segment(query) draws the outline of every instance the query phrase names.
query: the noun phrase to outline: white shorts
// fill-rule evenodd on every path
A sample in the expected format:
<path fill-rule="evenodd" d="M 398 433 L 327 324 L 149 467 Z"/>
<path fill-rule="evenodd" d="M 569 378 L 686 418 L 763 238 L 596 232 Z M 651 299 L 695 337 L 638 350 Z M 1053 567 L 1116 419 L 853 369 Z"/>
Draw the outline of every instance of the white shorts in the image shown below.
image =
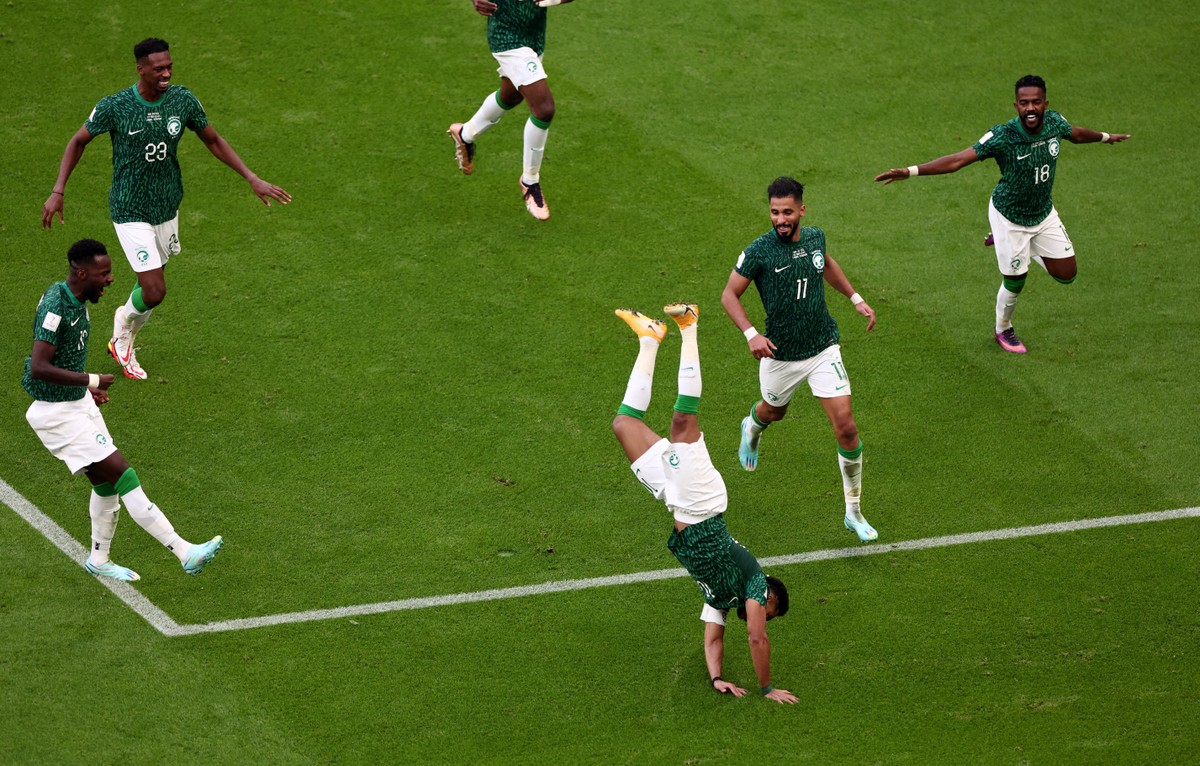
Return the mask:
<path fill-rule="evenodd" d="M 797 361 L 782 361 L 770 358 L 760 359 L 760 394 L 767 404 L 780 407 L 788 405 L 797 387 L 806 379 L 815 398 L 833 398 L 851 395 L 850 382 L 840 354 L 840 344 L 835 344 L 813 357 Z"/>
<path fill-rule="evenodd" d="M 686 524 L 694 524 L 724 512 L 727 507 L 727 493 L 722 477 L 713 466 L 702 435 L 696 443 L 671 443 L 665 438 L 658 441 L 631 465 L 634 474 L 656 499 L 664 501 L 676 520 Z"/>
<path fill-rule="evenodd" d="M 178 235 L 178 213 L 174 218 L 164 223 L 156 225 L 142 222 L 114 223 L 119 242 L 134 272 L 144 272 L 163 267 L 172 255 L 178 254 L 180 250 Z"/>
<path fill-rule="evenodd" d="M 1050 214 L 1040 223 L 1035 226 L 1021 226 L 1010 221 L 997 210 L 990 200 L 988 210 L 998 267 L 1002 275 L 1015 276 L 1026 274 L 1033 256 L 1040 256 L 1044 259 L 1060 259 L 1074 257 L 1073 246 L 1056 210 L 1052 207 Z"/>
<path fill-rule="evenodd" d="M 72 474 L 78 474 L 91 465 L 101 461 L 117 450 L 101 414 L 90 393 L 78 400 L 67 402 L 57 402 L 33 401 L 25 417 L 46 448 L 57 458 L 65 462 Z"/>
<path fill-rule="evenodd" d="M 523 47 L 492 54 L 499 65 L 497 71 L 501 76 L 510 80 L 515 87 L 519 88 L 547 78 L 547 74 L 542 65 L 542 57 L 537 55 L 531 48 Z"/>

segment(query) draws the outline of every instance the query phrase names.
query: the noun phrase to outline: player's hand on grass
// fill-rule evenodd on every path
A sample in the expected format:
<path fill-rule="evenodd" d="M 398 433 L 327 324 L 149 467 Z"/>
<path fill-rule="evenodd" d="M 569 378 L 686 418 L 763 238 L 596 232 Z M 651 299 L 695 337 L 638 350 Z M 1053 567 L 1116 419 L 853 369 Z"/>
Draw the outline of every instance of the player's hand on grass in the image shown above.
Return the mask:
<path fill-rule="evenodd" d="M 893 168 L 876 176 L 874 180 L 878 182 L 882 182 L 886 185 L 895 181 L 908 179 L 910 175 L 908 168 Z"/>
<path fill-rule="evenodd" d="M 747 690 L 723 679 L 717 681 L 713 684 L 714 688 L 720 693 L 725 694 L 732 694 L 736 697 L 746 696 Z"/>
<path fill-rule="evenodd" d="M 475 10 L 482 15 L 489 16 L 493 15 L 498 8 L 497 4 L 488 0 L 472 0 Z"/>
<path fill-rule="evenodd" d="M 258 178 L 254 178 L 250 183 L 254 192 L 267 206 L 271 206 L 271 199 L 275 199 L 285 205 L 289 203 L 292 199 L 291 195 L 281 188 L 275 185 Z"/>
<path fill-rule="evenodd" d="M 770 699 L 783 704 L 794 704 L 798 701 L 797 697 L 790 692 L 783 689 L 774 689 L 763 697 Z"/>
<path fill-rule="evenodd" d="M 869 321 L 866 329 L 869 333 L 876 324 L 876 316 L 874 311 L 865 300 L 853 305 L 855 310 L 860 314 L 869 318 Z"/>
<path fill-rule="evenodd" d="M 748 342 L 751 353 L 756 359 L 771 358 L 775 357 L 773 352 L 777 348 L 775 344 L 769 340 L 765 335 L 758 334 Z"/>
<path fill-rule="evenodd" d="M 61 225 L 63 222 L 63 194 L 52 192 L 44 204 L 42 212 L 42 224 L 44 229 L 51 229 L 54 215 L 57 214 Z"/>

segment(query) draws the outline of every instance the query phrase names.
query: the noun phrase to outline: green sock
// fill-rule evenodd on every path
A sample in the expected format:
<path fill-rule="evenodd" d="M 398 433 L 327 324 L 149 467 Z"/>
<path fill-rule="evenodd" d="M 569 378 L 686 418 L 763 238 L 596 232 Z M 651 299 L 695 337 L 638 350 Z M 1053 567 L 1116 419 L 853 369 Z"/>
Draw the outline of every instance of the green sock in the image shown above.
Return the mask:
<path fill-rule="evenodd" d="M 678 394 L 674 409 L 675 411 L 685 414 L 698 414 L 699 397 Z"/>
<path fill-rule="evenodd" d="M 626 404 L 622 403 L 619 408 L 617 414 L 620 415 L 624 415 L 636 418 L 640 420 L 644 420 L 645 411 L 634 408 Z"/>

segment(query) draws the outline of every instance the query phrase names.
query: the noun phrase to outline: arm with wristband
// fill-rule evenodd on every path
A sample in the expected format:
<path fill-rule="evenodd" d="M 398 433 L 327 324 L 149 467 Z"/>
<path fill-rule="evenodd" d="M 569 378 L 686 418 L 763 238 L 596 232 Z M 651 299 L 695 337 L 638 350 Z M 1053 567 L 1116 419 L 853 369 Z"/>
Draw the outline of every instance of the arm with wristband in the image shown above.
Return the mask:
<path fill-rule="evenodd" d="M 712 686 L 718 692 L 724 694 L 732 694 L 737 697 L 741 697 L 746 694 L 747 690 L 723 679 L 720 675 L 723 662 L 724 636 L 724 626 L 714 622 L 705 622 L 704 643 L 705 659 Z"/>
<path fill-rule="evenodd" d="M 1066 138 L 1073 143 L 1078 144 L 1099 142 L 1109 144 L 1113 144 L 1125 141 L 1131 137 L 1130 134 L 1123 134 L 1117 133 L 1111 134 L 1093 130 L 1079 126 L 1072 126 L 1070 135 Z"/>
<path fill-rule="evenodd" d="M 798 700 L 790 691 L 773 687 L 770 672 L 770 645 L 766 630 L 766 607 L 753 599 L 749 599 L 745 602 L 746 608 L 746 622 L 751 656 L 762 696 L 783 704 L 794 704 Z"/>
<path fill-rule="evenodd" d="M 721 298 L 722 305 L 730 319 L 746 338 L 751 354 L 757 359 L 774 358 L 775 344 L 768 338 L 760 334 L 751 322 L 741 301 L 742 296 L 751 283 L 749 279 L 738 273 L 735 268 L 731 273 Z"/>
<path fill-rule="evenodd" d="M 849 298 L 858 313 L 868 318 L 867 332 L 871 331 L 877 322 L 875 313 L 868 303 L 853 288 L 850 282 L 836 261 L 826 253 L 825 257 L 824 278 L 827 283 L 836 290 Z"/>
<path fill-rule="evenodd" d="M 944 156 L 926 163 L 910 166 L 906 168 L 893 168 L 876 176 L 874 180 L 886 184 L 922 175 L 935 175 L 952 173 L 980 159 L 973 147 L 969 147 L 954 154 Z"/>

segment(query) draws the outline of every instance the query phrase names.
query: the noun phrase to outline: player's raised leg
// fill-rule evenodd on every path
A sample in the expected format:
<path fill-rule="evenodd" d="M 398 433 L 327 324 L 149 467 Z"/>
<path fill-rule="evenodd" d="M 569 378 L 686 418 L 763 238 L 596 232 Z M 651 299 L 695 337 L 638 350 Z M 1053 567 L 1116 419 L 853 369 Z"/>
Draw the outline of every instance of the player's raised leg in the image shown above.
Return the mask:
<path fill-rule="evenodd" d="M 498 90 L 486 97 L 474 115 L 465 123 L 453 123 L 447 131 L 455 144 L 455 155 L 459 169 L 466 175 L 473 174 L 477 138 L 495 126 L 507 112 L 520 103 L 520 97 L 513 88 L 516 99 L 506 103 L 502 96 L 502 90 Z"/>
<path fill-rule="evenodd" d="M 673 319 L 679 328 L 681 336 L 681 348 L 678 372 L 678 392 L 672 419 L 670 438 L 672 443 L 693 443 L 699 441 L 698 407 L 702 391 L 702 382 L 698 349 L 698 322 L 699 310 L 697 304 L 676 303 L 664 306 L 664 312 Z"/>
<path fill-rule="evenodd" d="M 529 105 L 531 114 L 524 128 L 523 171 L 520 181 L 523 196 L 528 212 L 539 220 L 548 220 L 549 210 L 540 183 L 540 172 L 550 125 L 555 113 L 554 100 L 546 80 L 542 79 L 522 86 L 519 91 Z"/>
<path fill-rule="evenodd" d="M 628 380 L 627 387 L 613 424 L 613 431 L 632 464 L 662 438 L 645 424 L 644 417 L 650 403 L 654 371 L 658 349 L 667 332 L 667 326 L 659 320 L 651 318 L 631 309 L 619 309 L 614 312 L 638 335 L 639 351 Z"/>

